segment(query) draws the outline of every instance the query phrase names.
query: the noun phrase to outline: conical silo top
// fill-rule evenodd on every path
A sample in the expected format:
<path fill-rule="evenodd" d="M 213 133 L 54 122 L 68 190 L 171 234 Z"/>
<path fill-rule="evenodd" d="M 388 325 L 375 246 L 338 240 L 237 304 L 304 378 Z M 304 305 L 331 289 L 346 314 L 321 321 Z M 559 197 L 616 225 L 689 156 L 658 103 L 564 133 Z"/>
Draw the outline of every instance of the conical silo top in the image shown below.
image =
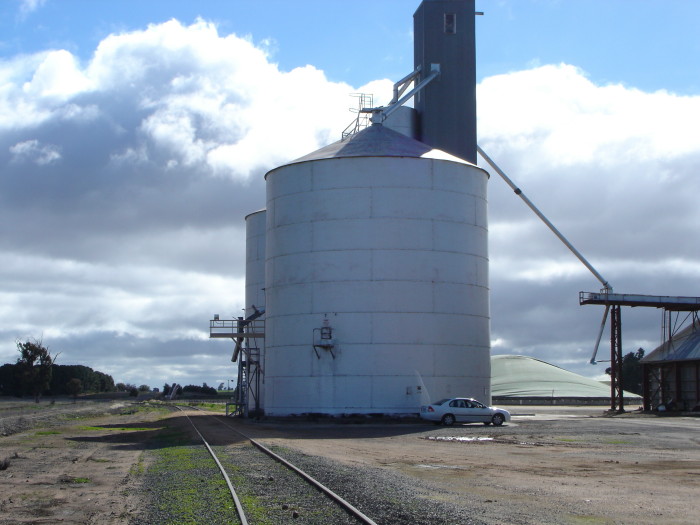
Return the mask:
<path fill-rule="evenodd" d="M 289 164 L 328 159 L 352 157 L 403 157 L 448 160 L 464 164 L 471 164 L 466 161 L 443 151 L 435 149 L 425 144 L 382 125 L 375 124 L 343 140 L 331 144 L 295 160 L 289 162 Z"/>

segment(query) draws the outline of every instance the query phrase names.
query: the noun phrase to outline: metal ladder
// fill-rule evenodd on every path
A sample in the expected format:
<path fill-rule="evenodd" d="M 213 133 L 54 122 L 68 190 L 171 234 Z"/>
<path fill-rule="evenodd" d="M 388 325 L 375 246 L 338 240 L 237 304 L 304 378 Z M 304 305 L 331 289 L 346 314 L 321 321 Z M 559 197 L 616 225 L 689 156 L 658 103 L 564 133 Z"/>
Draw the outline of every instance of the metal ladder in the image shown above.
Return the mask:
<path fill-rule="evenodd" d="M 363 109 L 373 107 L 373 94 L 358 93 L 354 93 L 350 95 L 359 99 L 357 108 L 351 108 L 350 111 L 357 114 L 356 119 L 348 125 L 342 133 L 342 140 L 343 140 L 363 130 L 369 125 L 370 119 L 370 114 L 361 112 Z"/>

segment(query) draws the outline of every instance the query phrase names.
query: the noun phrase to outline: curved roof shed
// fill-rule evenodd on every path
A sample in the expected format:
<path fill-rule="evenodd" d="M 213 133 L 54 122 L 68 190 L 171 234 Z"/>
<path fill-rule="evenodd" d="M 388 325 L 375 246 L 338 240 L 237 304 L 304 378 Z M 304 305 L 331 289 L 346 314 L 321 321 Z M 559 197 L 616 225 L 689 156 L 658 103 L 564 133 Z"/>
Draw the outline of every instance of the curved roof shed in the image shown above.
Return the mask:
<path fill-rule="evenodd" d="M 566 370 L 532 357 L 517 355 L 496 355 L 491 357 L 492 377 L 492 396 L 499 397 L 529 398 L 534 397 L 610 398 L 610 387 L 603 383 Z M 640 398 L 636 395 L 625 391 L 625 398 Z"/>

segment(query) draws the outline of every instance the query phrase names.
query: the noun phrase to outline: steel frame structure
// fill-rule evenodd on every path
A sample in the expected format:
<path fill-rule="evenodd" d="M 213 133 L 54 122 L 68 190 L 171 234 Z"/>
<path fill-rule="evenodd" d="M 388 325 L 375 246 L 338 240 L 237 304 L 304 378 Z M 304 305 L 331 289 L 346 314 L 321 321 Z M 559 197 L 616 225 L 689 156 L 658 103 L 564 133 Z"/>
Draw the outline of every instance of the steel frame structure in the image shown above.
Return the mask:
<path fill-rule="evenodd" d="M 700 297 L 656 296 L 633 294 L 617 294 L 603 291 L 599 293 L 580 292 L 579 297 L 580 305 L 592 304 L 603 305 L 610 308 L 611 328 L 611 411 L 624 412 L 622 364 L 622 345 L 621 306 L 641 307 L 653 307 L 663 309 L 662 328 L 663 335 L 667 333 L 669 342 L 690 317 L 694 323 L 698 322 L 698 312 L 700 308 Z M 672 312 L 677 313 L 676 322 L 680 312 L 689 312 L 684 321 L 672 323 Z M 647 401 L 648 377 L 644 376 L 644 400 L 646 405 Z"/>
<path fill-rule="evenodd" d="M 257 339 L 265 339 L 265 321 L 258 319 L 239 319 L 223 320 L 218 319 L 210 320 L 210 338 L 231 338 L 235 344 L 232 361 L 238 363 L 237 390 L 236 408 L 231 414 L 246 417 L 251 415 L 250 399 L 255 403 L 252 413 L 253 417 L 259 417 L 261 413 L 260 400 L 261 377 L 262 365 L 260 361 L 261 352 L 257 344 Z"/>

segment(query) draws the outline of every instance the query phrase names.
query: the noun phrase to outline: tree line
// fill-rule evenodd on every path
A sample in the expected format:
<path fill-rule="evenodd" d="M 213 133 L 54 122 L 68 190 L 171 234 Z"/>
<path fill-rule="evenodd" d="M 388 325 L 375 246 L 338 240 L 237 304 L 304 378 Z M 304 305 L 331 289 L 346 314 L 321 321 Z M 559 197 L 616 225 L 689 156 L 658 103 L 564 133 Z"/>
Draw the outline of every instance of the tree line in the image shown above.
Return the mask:
<path fill-rule="evenodd" d="M 0 394 L 22 397 L 30 394 L 37 402 L 42 395 L 76 395 L 82 392 L 110 392 L 115 391 L 115 383 L 111 376 L 82 365 L 58 365 L 54 363 L 55 358 L 40 341 L 16 342 L 20 356 L 14 364 L 5 364 L 0 367 Z"/>
<path fill-rule="evenodd" d="M 116 391 L 115 383 L 111 376 L 82 365 L 61 365 L 51 364 L 51 377 L 46 388 L 40 389 L 39 395 L 74 395 L 75 391 L 69 387 L 69 382 L 73 379 L 80 381 L 80 392 L 88 392 L 95 393 Z M 21 366 L 16 364 L 5 364 L 0 367 L 0 394 L 22 397 L 28 395 L 36 395 L 35 390 L 32 386 L 23 381 Z"/>

